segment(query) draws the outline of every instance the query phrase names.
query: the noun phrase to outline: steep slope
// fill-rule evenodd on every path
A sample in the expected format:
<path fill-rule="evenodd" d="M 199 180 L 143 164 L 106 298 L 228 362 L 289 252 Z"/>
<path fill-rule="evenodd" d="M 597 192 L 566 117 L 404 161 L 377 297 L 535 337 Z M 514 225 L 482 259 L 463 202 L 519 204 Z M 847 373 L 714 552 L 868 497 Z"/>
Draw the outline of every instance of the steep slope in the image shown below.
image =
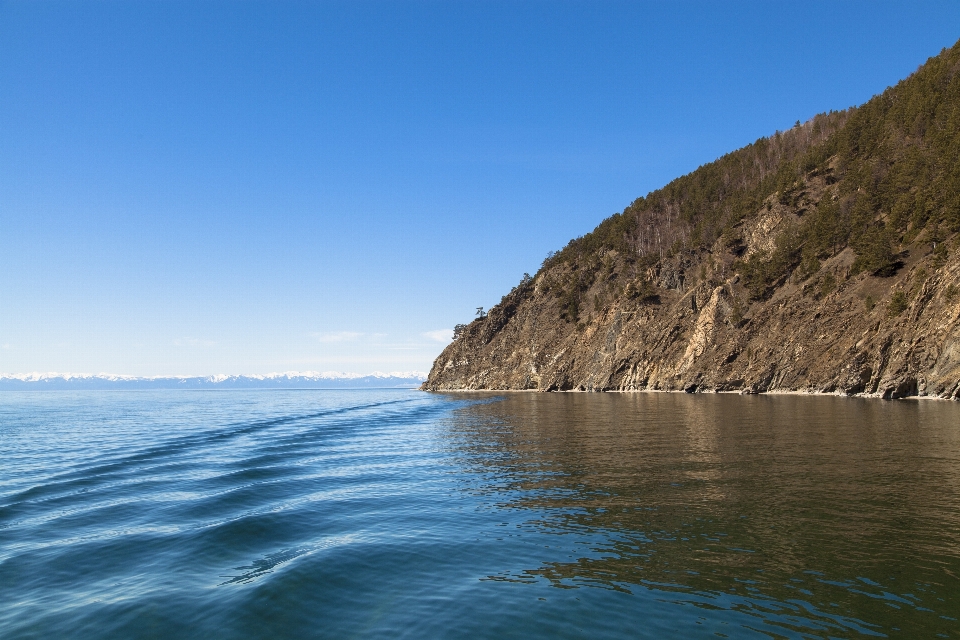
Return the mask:
<path fill-rule="evenodd" d="M 924 64 L 913 75 L 858 108 L 824 114 L 723 157 L 638 200 L 546 260 L 534 278 L 526 277 L 487 316 L 457 328 L 455 339 L 436 360 L 423 389 L 660 390 L 764 392 L 778 390 L 867 394 L 890 398 L 914 395 L 960 397 L 960 43 Z"/>

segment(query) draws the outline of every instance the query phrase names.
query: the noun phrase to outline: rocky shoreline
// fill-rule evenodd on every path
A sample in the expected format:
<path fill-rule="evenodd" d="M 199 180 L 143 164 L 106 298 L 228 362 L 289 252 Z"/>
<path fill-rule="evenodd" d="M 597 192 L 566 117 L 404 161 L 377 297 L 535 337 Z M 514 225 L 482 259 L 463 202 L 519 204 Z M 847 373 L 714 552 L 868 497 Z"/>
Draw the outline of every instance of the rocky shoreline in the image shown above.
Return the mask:
<path fill-rule="evenodd" d="M 548 269 L 512 292 L 484 318 L 469 323 L 437 359 L 422 389 L 433 390 L 666 391 L 763 393 L 772 392 L 822 393 L 887 398 L 926 396 L 957 399 L 960 394 L 960 257 L 952 237 L 946 263 L 922 238 L 902 252 L 903 264 L 894 275 L 850 274 L 854 253 L 848 248 L 824 264 L 819 271 L 802 280 L 796 276 L 785 281 L 769 299 L 746 304 L 747 294 L 736 272 L 723 282 L 685 277 L 686 284 L 672 289 L 662 286 L 664 280 L 679 281 L 670 271 L 682 269 L 682 258 L 662 263 L 653 275 L 658 283 L 656 300 L 642 300 L 622 294 L 578 326 L 561 318 L 561 302 L 542 285 L 552 277 L 563 276 Z M 773 234 L 777 228 L 760 216 L 747 231 L 767 226 Z M 763 234 L 749 233 L 757 244 L 765 241 Z M 722 256 L 722 249 L 716 246 L 709 256 Z M 821 283 L 834 282 L 829 292 Z"/>

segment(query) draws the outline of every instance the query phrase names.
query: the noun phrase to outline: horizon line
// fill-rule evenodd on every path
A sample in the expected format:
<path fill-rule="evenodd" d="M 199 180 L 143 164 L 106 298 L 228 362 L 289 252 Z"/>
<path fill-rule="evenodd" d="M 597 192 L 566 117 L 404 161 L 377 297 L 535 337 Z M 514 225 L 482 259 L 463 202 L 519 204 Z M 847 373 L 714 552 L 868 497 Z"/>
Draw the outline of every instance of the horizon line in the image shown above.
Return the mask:
<path fill-rule="evenodd" d="M 427 372 L 413 370 L 384 372 L 378 370 L 365 374 L 337 371 L 298 371 L 272 372 L 264 374 L 216 374 L 194 375 L 139 375 L 117 374 L 103 372 L 95 373 L 45 372 L 13 373 L 0 373 L 0 379 L 15 380 L 26 382 L 54 379 L 100 379 L 118 381 L 145 381 L 202 379 L 213 382 L 242 378 L 263 380 L 268 379 L 293 378 L 332 379 L 346 380 L 372 377 L 381 378 L 424 379 L 428 376 Z"/>

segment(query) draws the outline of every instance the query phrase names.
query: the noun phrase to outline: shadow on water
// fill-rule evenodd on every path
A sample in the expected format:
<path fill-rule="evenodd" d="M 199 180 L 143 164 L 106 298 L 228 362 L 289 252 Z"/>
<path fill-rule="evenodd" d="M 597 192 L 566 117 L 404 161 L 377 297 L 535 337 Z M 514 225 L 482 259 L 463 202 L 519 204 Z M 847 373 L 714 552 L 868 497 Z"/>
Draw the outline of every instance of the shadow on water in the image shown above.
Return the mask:
<path fill-rule="evenodd" d="M 527 584 L 543 580 L 558 588 L 596 587 L 628 593 L 651 591 L 668 601 L 745 612 L 766 624 L 764 633 L 824 637 L 848 634 L 957 637 L 960 600 L 960 417 L 952 404 L 933 402 L 884 402 L 843 398 L 707 396 L 672 394 L 508 394 L 499 402 L 476 404 L 458 410 L 449 424 L 452 447 L 472 477 L 464 490 L 494 499 L 499 509 L 516 514 L 518 530 L 545 537 L 553 549 L 528 566 L 510 567 L 487 579 Z"/>

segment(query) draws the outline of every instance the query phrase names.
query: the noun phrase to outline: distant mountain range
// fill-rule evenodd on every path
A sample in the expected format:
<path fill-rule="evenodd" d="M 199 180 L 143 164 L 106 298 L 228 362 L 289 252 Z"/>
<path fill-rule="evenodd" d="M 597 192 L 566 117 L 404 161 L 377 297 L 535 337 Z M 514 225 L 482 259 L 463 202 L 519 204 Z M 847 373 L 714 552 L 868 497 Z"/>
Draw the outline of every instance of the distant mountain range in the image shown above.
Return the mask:
<path fill-rule="evenodd" d="M 377 372 L 367 375 L 336 372 L 290 372 L 259 375 L 167 376 L 142 377 L 105 374 L 39 373 L 19 374 L 0 374 L 0 390 L 87 390 L 182 389 L 344 389 L 367 388 L 417 388 L 426 378 L 426 373 L 412 371 L 387 373 Z"/>

